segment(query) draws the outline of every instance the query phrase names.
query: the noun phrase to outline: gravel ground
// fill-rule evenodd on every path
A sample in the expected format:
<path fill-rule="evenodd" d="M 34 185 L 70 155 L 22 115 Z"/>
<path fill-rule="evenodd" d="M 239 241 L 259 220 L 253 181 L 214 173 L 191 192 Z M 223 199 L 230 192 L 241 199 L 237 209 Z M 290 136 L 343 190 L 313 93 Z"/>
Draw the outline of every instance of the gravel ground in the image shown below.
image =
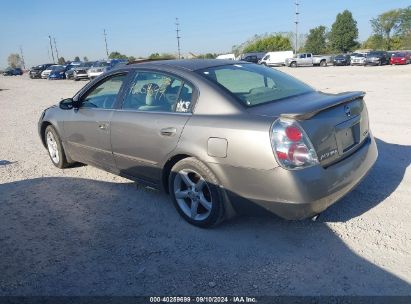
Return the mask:
<path fill-rule="evenodd" d="M 26 77 L 0 77 L 0 295 L 285 295 L 411 295 L 411 206 L 411 135 L 410 104 L 411 66 L 299 68 L 279 68 L 328 93 L 361 89 L 367 92 L 366 99 L 371 119 L 371 128 L 377 140 L 380 156 L 371 173 L 354 191 L 322 214 L 317 222 L 305 221 L 291 222 L 269 215 L 239 217 L 212 230 L 202 230 L 189 225 L 180 218 L 166 195 L 89 166 L 60 170 L 53 166 L 37 135 L 37 121 L 42 110 L 62 98 L 72 96 L 86 82 L 31 80 Z"/>

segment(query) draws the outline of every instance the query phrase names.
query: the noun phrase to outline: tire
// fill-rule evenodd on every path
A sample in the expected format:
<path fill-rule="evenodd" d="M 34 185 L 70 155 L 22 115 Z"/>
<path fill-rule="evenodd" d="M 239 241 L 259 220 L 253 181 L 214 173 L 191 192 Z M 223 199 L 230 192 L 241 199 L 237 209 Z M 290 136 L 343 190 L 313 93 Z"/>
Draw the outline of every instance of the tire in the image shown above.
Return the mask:
<path fill-rule="evenodd" d="M 215 226 L 223 221 L 224 217 L 224 194 L 216 177 L 205 164 L 195 158 L 191 157 L 182 160 L 175 164 L 172 169 L 169 178 L 169 191 L 175 207 L 181 216 L 190 224 L 203 228 Z"/>
<path fill-rule="evenodd" d="M 290 65 L 290 67 L 294 68 L 298 67 L 297 66 L 296 62 L 291 62 Z"/>
<path fill-rule="evenodd" d="M 50 125 L 45 129 L 44 136 L 44 137 L 49 156 L 53 164 L 57 167 L 61 169 L 68 167 L 68 163 L 66 157 L 60 138 L 57 132 L 54 128 L 54 127 Z"/>
<path fill-rule="evenodd" d="M 322 67 L 326 67 L 327 65 L 327 64 L 326 60 L 322 60 L 320 63 L 321 68 Z"/>

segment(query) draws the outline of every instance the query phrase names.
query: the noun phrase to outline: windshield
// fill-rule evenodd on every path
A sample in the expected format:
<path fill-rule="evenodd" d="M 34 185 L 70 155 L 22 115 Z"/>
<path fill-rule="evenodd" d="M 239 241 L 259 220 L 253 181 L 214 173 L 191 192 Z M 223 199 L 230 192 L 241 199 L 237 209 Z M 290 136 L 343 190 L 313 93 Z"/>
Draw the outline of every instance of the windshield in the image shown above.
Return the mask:
<path fill-rule="evenodd" d="M 201 75 L 225 88 L 246 106 L 250 107 L 269 102 L 272 102 L 281 99 L 314 91 L 311 87 L 286 74 L 273 69 L 252 64 L 234 64 L 209 68 L 198 71 Z"/>
<path fill-rule="evenodd" d="M 345 56 L 343 55 L 338 55 L 334 58 L 339 59 L 345 59 Z"/>
<path fill-rule="evenodd" d="M 51 66 L 47 69 L 50 70 L 54 70 L 60 67 L 63 67 L 60 65 L 55 65 Z"/>
<path fill-rule="evenodd" d="M 105 62 L 96 62 L 94 65 L 93 63 L 93 67 L 102 67 L 109 66 L 109 63 L 104 61 Z"/>
<path fill-rule="evenodd" d="M 368 56 L 369 57 L 378 56 L 382 56 L 382 53 L 378 52 L 370 52 Z"/>
<path fill-rule="evenodd" d="M 406 54 L 404 53 L 396 53 L 391 56 L 393 57 L 406 57 Z"/>
<path fill-rule="evenodd" d="M 53 67 L 53 71 L 56 72 L 64 71 L 65 69 L 65 67 L 63 66 L 55 66 L 57 67 Z"/>
<path fill-rule="evenodd" d="M 82 64 L 81 67 L 89 67 L 93 66 L 94 62 L 86 62 Z"/>

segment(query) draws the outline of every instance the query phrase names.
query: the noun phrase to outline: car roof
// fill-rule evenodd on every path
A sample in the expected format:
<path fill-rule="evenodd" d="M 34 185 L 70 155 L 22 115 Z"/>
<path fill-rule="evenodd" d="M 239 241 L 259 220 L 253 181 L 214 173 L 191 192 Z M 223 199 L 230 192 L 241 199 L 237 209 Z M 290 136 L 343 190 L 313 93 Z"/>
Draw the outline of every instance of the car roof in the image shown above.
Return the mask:
<path fill-rule="evenodd" d="M 180 60 L 165 60 L 151 61 L 140 63 L 136 62 L 128 65 L 127 67 L 134 68 L 156 68 L 160 67 L 169 68 L 174 68 L 182 70 L 193 71 L 215 67 L 227 65 L 238 64 L 249 64 L 242 61 L 216 59 L 184 59 Z"/>

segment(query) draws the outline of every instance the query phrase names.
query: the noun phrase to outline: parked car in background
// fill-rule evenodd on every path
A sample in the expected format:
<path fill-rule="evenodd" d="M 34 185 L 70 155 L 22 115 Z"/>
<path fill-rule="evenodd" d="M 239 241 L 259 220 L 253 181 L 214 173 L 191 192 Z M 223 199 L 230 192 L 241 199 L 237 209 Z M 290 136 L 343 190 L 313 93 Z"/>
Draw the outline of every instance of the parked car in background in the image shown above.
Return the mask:
<path fill-rule="evenodd" d="M 70 67 L 65 73 L 65 79 L 73 79 L 74 74 L 74 70 L 77 66 L 78 67 L 82 65 L 82 62 L 72 62 L 68 64 Z"/>
<path fill-rule="evenodd" d="M 331 56 L 314 56 L 313 54 L 309 53 L 303 53 L 301 54 L 297 54 L 296 57 L 291 58 L 287 58 L 285 61 L 285 65 L 290 66 L 288 67 L 307 66 L 320 66 L 325 67 L 330 60 Z"/>
<path fill-rule="evenodd" d="M 352 66 L 356 65 L 360 65 L 365 66 L 365 63 L 367 54 L 365 53 L 352 53 L 350 57 L 350 63 Z"/>
<path fill-rule="evenodd" d="M 340 54 L 336 56 L 335 55 L 333 62 L 334 65 L 337 66 L 345 66 L 350 65 L 351 62 L 350 55 L 346 54 Z"/>
<path fill-rule="evenodd" d="M 41 73 L 41 78 L 44 79 L 48 79 L 48 78 L 50 74 L 53 70 L 53 69 L 58 68 L 63 66 L 61 65 L 52 65 L 48 67 Z"/>
<path fill-rule="evenodd" d="M 347 92 L 338 94 L 322 93 L 294 78 L 277 70 L 241 61 L 219 60 L 169 60 L 127 65 L 110 71 L 88 84 L 72 98 L 64 99 L 57 105 L 44 110 L 39 119 L 38 128 L 41 141 L 48 152 L 51 161 L 57 168 L 63 168 L 74 162 L 89 164 L 163 190 L 169 193 L 177 210 L 183 218 L 193 225 L 207 227 L 217 224 L 245 205 L 255 204 L 287 219 L 303 219 L 320 213 L 353 189 L 367 174 L 377 159 L 377 147 L 369 126 L 369 119 L 363 92 Z"/>
<path fill-rule="evenodd" d="M 406 52 L 399 52 L 392 54 L 392 55 L 390 59 L 390 64 L 393 65 L 403 65 L 411 63 L 410 53 Z"/>
<path fill-rule="evenodd" d="M 3 76 L 19 76 L 23 75 L 23 72 L 21 68 L 12 68 L 11 67 L 7 68 L 4 72 L 3 70 Z"/>
<path fill-rule="evenodd" d="M 264 56 L 267 53 L 261 52 L 251 52 L 249 53 L 245 53 L 239 56 L 238 60 L 250 62 L 254 63 L 258 63 Z"/>
<path fill-rule="evenodd" d="M 48 79 L 51 80 L 66 79 L 66 72 L 72 68 L 73 66 L 69 64 L 69 65 L 60 66 L 53 68 L 53 69 L 49 75 Z"/>
<path fill-rule="evenodd" d="M 215 58 L 220 60 L 223 59 L 234 60 L 236 59 L 235 54 L 231 53 L 229 54 L 225 54 L 219 55 Z"/>
<path fill-rule="evenodd" d="M 289 58 L 293 57 L 293 51 L 279 51 L 277 52 L 270 52 L 266 53 L 259 63 L 260 64 L 268 66 L 281 66 L 285 65 L 285 62 L 287 58 Z"/>
<path fill-rule="evenodd" d="M 89 79 L 93 79 L 110 70 L 116 66 L 120 64 L 124 64 L 128 62 L 127 60 L 115 59 L 111 59 L 113 60 L 103 61 L 99 61 L 92 65 L 87 72 L 88 73 L 88 77 Z"/>
<path fill-rule="evenodd" d="M 83 79 L 88 79 L 88 77 L 89 77 L 87 72 L 94 63 L 95 65 L 95 62 L 85 62 L 80 65 L 81 66 L 75 67 L 73 69 L 73 79 L 76 81 Z"/>
<path fill-rule="evenodd" d="M 383 51 L 372 51 L 367 54 L 365 62 L 365 65 L 385 65 L 389 63 L 389 57 L 387 56 L 387 52 Z"/>
<path fill-rule="evenodd" d="M 32 79 L 37 78 L 41 78 L 41 73 L 49 67 L 53 65 L 54 64 L 49 63 L 47 64 L 43 64 L 32 67 L 29 72 L 29 77 Z"/>

